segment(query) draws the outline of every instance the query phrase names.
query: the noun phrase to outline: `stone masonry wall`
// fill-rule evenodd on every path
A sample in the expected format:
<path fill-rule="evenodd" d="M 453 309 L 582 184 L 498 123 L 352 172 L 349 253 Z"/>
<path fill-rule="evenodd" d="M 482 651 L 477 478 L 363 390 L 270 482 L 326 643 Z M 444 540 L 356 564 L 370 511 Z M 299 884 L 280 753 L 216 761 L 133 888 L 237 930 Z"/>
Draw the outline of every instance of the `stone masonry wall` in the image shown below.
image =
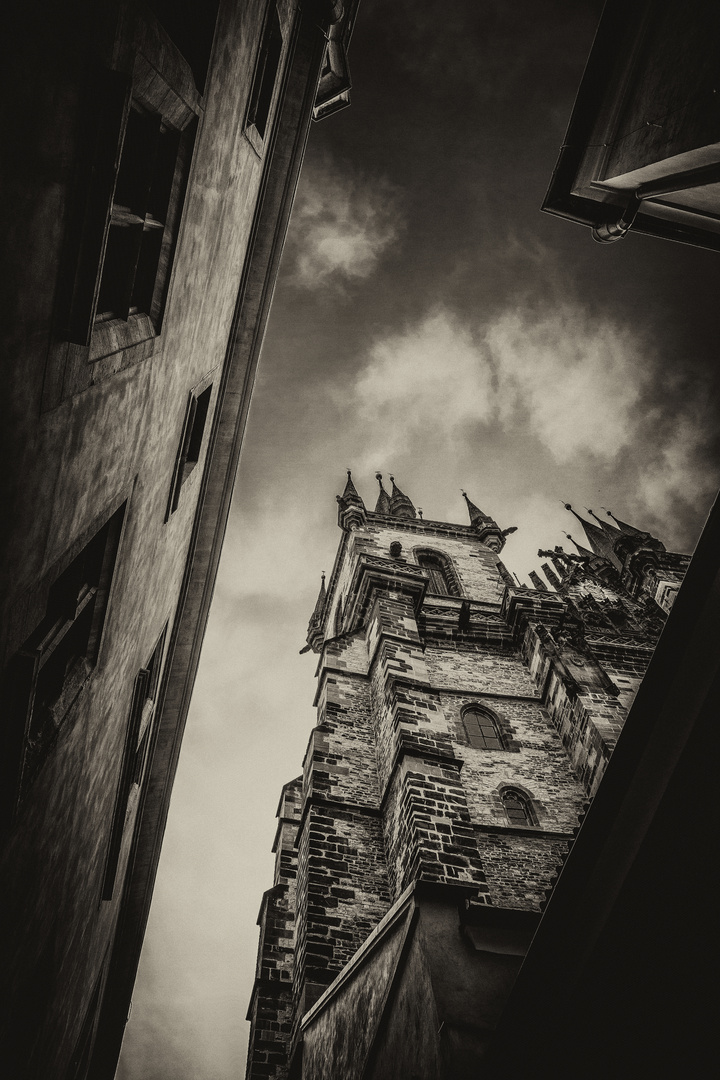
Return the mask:
<path fill-rule="evenodd" d="M 529 829 L 527 837 L 507 830 L 477 832 L 477 844 L 487 877 L 490 903 L 497 907 L 540 910 L 554 879 L 570 847 L 572 838 L 551 838 L 533 835 Z"/>
<path fill-rule="evenodd" d="M 294 1016 L 297 1021 L 335 977 L 384 914 L 390 902 L 379 803 L 379 793 L 374 740 L 370 719 L 368 677 L 351 668 L 360 669 L 355 639 L 339 640 L 327 649 L 318 696 L 318 724 L 312 732 L 304 764 L 303 791 L 303 815 L 298 842 L 297 928 L 295 946 Z"/>
<path fill-rule="evenodd" d="M 319 664 L 318 723 L 311 735 L 304 767 L 297 846 L 297 878 L 291 1044 L 302 1016 L 345 966 L 402 891 L 415 880 L 465 886 L 473 901 L 507 908 L 541 910 L 617 738 L 650 652 L 635 626 L 625 637 L 611 629 L 589 645 L 576 633 L 577 609 L 568 610 L 555 593 L 551 602 L 513 589 L 495 554 L 481 545 L 470 528 L 370 516 L 366 525 L 343 536 L 325 610 L 326 639 Z M 462 596 L 421 598 L 417 551 L 430 549 L 450 558 Z M 462 714 L 469 705 L 483 705 L 496 719 L 503 749 L 472 747 Z M 527 798 L 534 819 L 525 826 L 509 820 L 502 795 L 511 786 Z M 281 1037 L 287 1039 L 289 1013 L 278 1011 L 273 1020 Z M 615 600 L 599 586 L 593 600 L 606 605 Z M 389 555 L 393 541 L 403 544 L 400 557 Z"/>
<path fill-rule="evenodd" d="M 259 918 L 260 934 L 255 986 L 248 1014 L 251 1025 L 246 1080 L 278 1080 L 286 1075 L 288 1044 L 292 1029 L 292 984 L 294 961 L 294 936 L 297 866 L 296 844 L 301 805 L 302 783 L 299 777 L 284 787 L 278 812 L 279 824 L 275 847 L 276 857 L 274 885 L 264 896 Z"/>

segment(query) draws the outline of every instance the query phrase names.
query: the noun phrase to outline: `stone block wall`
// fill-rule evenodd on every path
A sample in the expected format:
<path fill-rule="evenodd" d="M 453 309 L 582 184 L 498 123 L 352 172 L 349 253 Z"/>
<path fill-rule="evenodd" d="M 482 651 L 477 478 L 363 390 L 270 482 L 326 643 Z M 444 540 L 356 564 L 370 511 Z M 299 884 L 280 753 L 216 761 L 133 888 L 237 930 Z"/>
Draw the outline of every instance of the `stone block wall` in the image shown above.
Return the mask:
<path fill-rule="evenodd" d="M 505 829 L 499 830 L 478 830 L 476 836 L 478 848 L 487 877 L 490 903 L 498 907 L 539 911 L 571 845 L 572 837 L 549 837 L 532 835 L 531 830 L 525 835 Z"/>
<path fill-rule="evenodd" d="M 495 918 L 542 909 L 615 744 L 653 646 L 645 631 L 654 620 L 642 604 L 598 582 L 580 583 L 572 596 L 514 587 L 496 554 L 483 546 L 471 528 L 368 514 L 366 522 L 343 533 L 323 615 L 326 638 L 319 664 L 318 725 L 312 733 L 304 765 L 301 819 L 298 835 L 293 1005 L 294 1042 L 299 1036 L 299 1020 L 343 970 L 393 904 L 411 885 L 434 890 L 433 895 L 464 896 L 470 906 Z M 429 576 L 416 561 L 417 552 L 430 550 L 453 560 L 452 596 L 428 593 Z M 471 706 L 490 711 L 502 746 L 473 744 L 463 714 Z M 503 796 L 508 787 L 527 800 L 528 823 L 511 820 Z"/>
<path fill-rule="evenodd" d="M 278 810 L 279 823 L 275 844 L 276 861 L 273 887 L 264 894 L 259 916 L 260 933 L 255 984 L 247 1018 L 251 1022 L 250 1043 L 246 1074 L 247 1080 L 273 1079 L 286 1076 L 288 1043 L 292 1029 L 293 1004 L 292 993 L 297 866 L 296 842 L 301 809 L 302 781 L 298 778 L 285 786 Z"/>

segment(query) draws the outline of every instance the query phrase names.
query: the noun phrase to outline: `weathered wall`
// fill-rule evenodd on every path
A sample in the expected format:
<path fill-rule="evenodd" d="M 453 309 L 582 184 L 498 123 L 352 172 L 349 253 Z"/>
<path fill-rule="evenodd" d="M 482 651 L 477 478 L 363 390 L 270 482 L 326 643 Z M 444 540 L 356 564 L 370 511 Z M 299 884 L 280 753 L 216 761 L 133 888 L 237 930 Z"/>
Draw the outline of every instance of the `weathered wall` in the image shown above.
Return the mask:
<path fill-rule="evenodd" d="M 87 73 L 98 66 L 136 77 L 143 62 L 154 63 L 157 41 L 139 32 L 134 5 L 78 3 L 17 5 L 10 59 L 17 97 L 27 107 L 8 114 L 14 174 L 2 205 L 13 206 L 14 225 L 4 243 L 5 280 L 13 283 L 2 351 L 6 414 L 3 427 L 14 483 L 4 494 L 4 523 L 13 527 L 4 538 L 2 560 L 3 662 L 28 637 L 44 611 L 50 585 L 72 553 L 124 498 L 128 508 L 97 666 L 64 719 L 55 744 L 2 839 L 0 870 L 5 886 L 5 914 L 0 932 L 7 994 L 5 1062 L 13 1062 L 14 1075 L 64 1076 L 114 931 L 133 822 L 127 824 L 114 900 L 101 902 L 102 883 L 134 678 L 147 662 L 163 626 L 172 626 L 203 476 L 204 459 L 265 163 L 243 134 L 244 118 L 266 6 L 263 0 L 221 4 L 214 62 L 204 95 L 187 88 L 188 107 L 198 122 L 187 194 L 161 334 L 138 349 L 120 350 L 110 362 L 97 360 L 97 350 L 69 349 L 59 334 L 64 243 L 73 226 L 70 203 L 77 159 L 81 156 Z M 169 491 L 190 389 L 211 373 L 213 388 L 201 459 L 183 487 L 177 511 L 165 521 Z M 294 8 L 285 0 L 279 4 L 287 59 Z"/>

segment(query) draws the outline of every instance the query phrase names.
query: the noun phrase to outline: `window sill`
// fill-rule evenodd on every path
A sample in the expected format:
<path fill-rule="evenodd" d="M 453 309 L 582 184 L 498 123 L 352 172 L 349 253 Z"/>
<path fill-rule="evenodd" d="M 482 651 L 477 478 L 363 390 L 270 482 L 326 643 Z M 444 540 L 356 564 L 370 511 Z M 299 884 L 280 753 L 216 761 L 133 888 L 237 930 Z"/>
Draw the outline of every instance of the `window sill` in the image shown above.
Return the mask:
<path fill-rule="evenodd" d="M 59 341 L 50 348 L 46 382 L 43 391 L 42 412 L 47 412 L 59 406 L 65 400 L 83 392 L 93 385 L 118 372 L 142 362 L 152 356 L 158 339 L 150 317 L 145 314 L 131 315 L 128 321 L 116 319 L 96 323 L 90 346 L 86 347 Z"/>
<path fill-rule="evenodd" d="M 264 139 L 260 134 L 254 124 L 250 123 L 245 127 L 243 132 L 245 137 L 252 147 L 258 157 L 262 158 L 264 151 Z"/>
<path fill-rule="evenodd" d="M 128 320 L 120 319 L 98 320 L 95 324 L 89 349 L 88 362 L 94 364 L 120 353 L 125 353 L 155 338 L 156 332 L 150 316 L 144 313 L 131 314 Z"/>

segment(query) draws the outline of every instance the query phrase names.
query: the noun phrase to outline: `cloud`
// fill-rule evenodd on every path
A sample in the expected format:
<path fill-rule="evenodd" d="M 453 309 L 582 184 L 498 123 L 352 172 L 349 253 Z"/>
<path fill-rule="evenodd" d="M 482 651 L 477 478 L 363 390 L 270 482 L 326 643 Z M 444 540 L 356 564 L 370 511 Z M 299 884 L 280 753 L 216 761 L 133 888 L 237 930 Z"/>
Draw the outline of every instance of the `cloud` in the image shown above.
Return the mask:
<path fill-rule="evenodd" d="M 699 508 L 709 506 L 718 484 L 718 475 L 713 463 L 707 460 L 715 426 L 715 418 L 707 400 L 702 397 L 702 388 L 698 387 L 694 399 L 681 406 L 669 422 L 669 429 L 657 445 L 655 454 L 641 474 L 638 489 L 639 502 L 660 520 L 672 521 L 676 516 L 676 502 Z"/>
<path fill-rule="evenodd" d="M 485 325 L 481 319 L 461 319 L 445 308 L 436 309 L 403 330 L 374 341 L 357 378 L 352 399 L 362 425 L 366 448 L 358 466 L 366 469 L 421 452 L 430 443 L 441 453 L 449 447 L 462 456 L 489 437 L 529 441 L 558 468 L 583 467 L 593 484 L 602 471 L 603 483 L 623 477 L 632 487 L 636 504 L 661 518 L 671 511 L 673 503 L 707 499 L 717 480 L 714 470 L 705 463 L 714 422 L 701 385 L 678 387 L 678 396 L 664 395 L 662 407 L 651 402 L 668 377 L 655 357 L 652 342 L 637 331 L 609 318 L 593 318 L 581 304 L 568 301 L 541 312 L 531 305 L 510 308 Z"/>
<path fill-rule="evenodd" d="M 634 438 L 633 415 L 649 376 L 645 345 L 636 335 L 606 319 L 592 321 L 579 306 L 567 304 L 539 317 L 530 312 L 508 311 L 489 327 L 485 338 L 498 381 L 497 408 L 506 425 L 517 420 L 519 411 L 525 411 L 533 432 L 558 462 L 563 462 L 580 452 L 611 460 Z"/>
<path fill-rule="evenodd" d="M 375 462 L 389 461 L 404 450 L 415 435 L 433 433 L 433 438 L 453 438 L 458 427 L 469 421 L 491 419 L 493 392 L 490 370 L 469 329 L 447 310 L 441 309 L 430 314 L 417 325 L 408 327 L 402 332 L 376 341 L 371 348 L 367 363 L 356 380 L 354 396 L 367 437 L 368 449 L 361 467 L 373 467 Z"/>
<path fill-rule="evenodd" d="M 312 289 L 324 287 L 330 282 L 338 286 L 350 280 L 367 278 L 373 273 L 386 250 L 397 240 L 404 226 L 400 206 L 400 190 L 383 177 L 353 176 L 342 171 L 327 160 L 321 169 L 310 165 L 305 169 L 294 209 L 288 241 L 288 250 L 292 258 L 294 270 L 291 278 L 297 286 Z"/>

